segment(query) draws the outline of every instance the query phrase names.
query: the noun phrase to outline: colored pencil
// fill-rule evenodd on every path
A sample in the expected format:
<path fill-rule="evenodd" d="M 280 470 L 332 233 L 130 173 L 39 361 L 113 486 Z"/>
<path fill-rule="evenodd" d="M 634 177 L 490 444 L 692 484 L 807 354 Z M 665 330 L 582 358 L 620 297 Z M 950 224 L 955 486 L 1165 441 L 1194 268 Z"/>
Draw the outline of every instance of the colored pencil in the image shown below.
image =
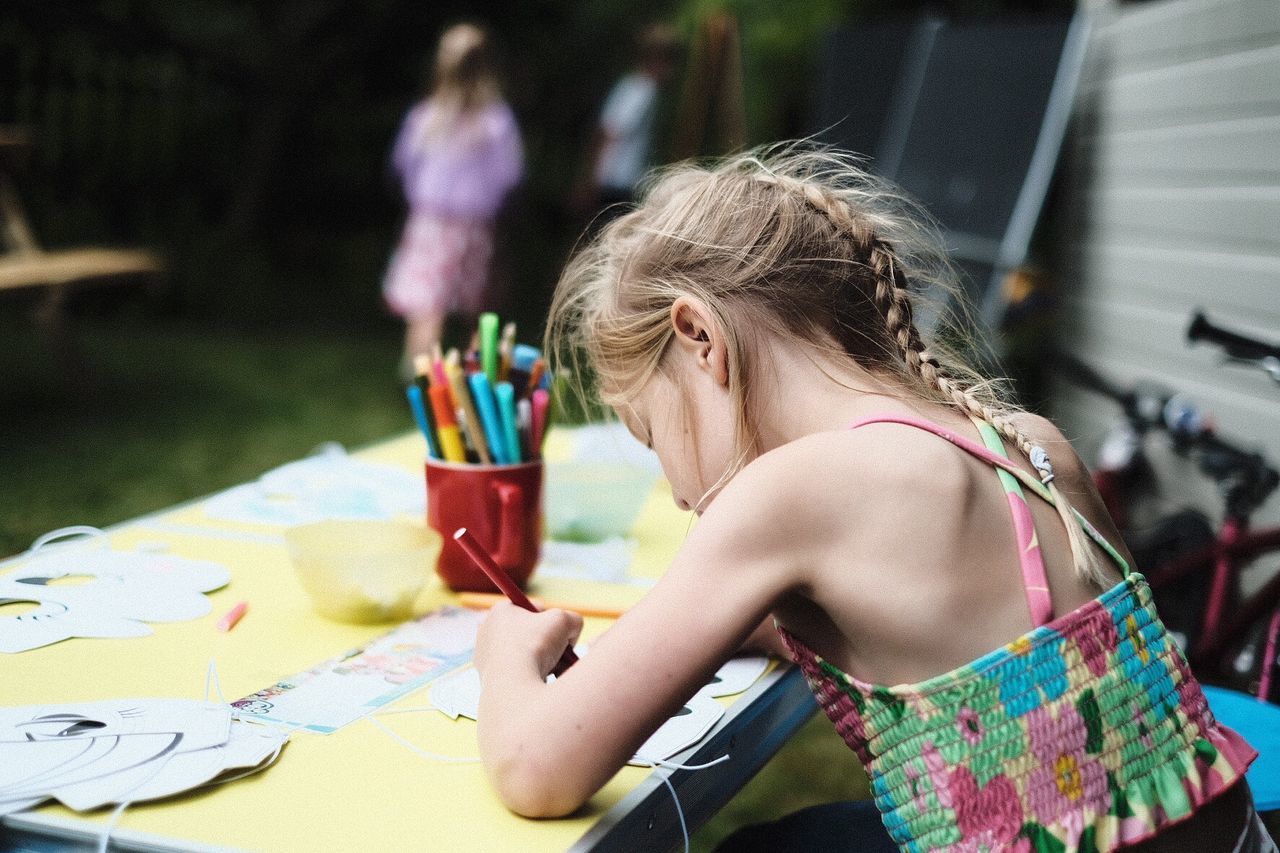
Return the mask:
<path fill-rule="evenodd" d="M 513 604 L 532 612 L 541 612 L 470 534 L 464 526 L 456 530 L 453 537 L 463 548 L 475 563 Z M 558 676 L 579 660 L 571 647 L 567 647 L 552 673 Z"/>
<path fill-rule="evenodd" d="M 229 632 L 241 619 L 247 611 L 248 601 L 240 601 L 221 617 L 216 624 L 216 629 L 222 632 Z"/>
<path fill-rule="evenodd" d="M 585 617 L 619 619 L 626 609 L 562 601 L 551 600 L 539 597 L 531 597 L 530 602 L 542 609 L 558 609 L 575 612 Z M 472 609 L 488 609 L 499 601 L 506 600 L 502 594 L 479 592 L 459 592 L 459 602 L 462 606 Z"/>
<path fill-rule="evenodd" d="M 464 412 L 465 417 L 458 420 L 463 427 L 464 439 L 469 436 L 471 445 L 475 448 L 483 464 L 491 464 L 492 460 L 485 438 L 481 421 L 476 409 L 462 368 L 457 364 L 456 357 L 457 353 L 454 351 L 449 354 L 455 358 L 446 360 L 445 369 L 453 395 L 455 404 Z"/>
<path fill-rule="evenodd" d="M 465 450 L 456 420 L 449 387 L 445 384 L 438 383 L 430 387 L 431 408 L 435 416 L 436 431 L 442 453 L 446 461 L 459 463 L 466 462 Z"/>

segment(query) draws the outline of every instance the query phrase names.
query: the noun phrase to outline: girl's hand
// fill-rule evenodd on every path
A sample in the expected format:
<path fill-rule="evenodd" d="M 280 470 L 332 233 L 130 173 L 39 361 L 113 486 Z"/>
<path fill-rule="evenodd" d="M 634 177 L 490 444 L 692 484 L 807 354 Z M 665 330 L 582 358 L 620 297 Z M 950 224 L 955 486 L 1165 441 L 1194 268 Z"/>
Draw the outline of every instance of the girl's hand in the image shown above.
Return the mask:
<path fill-rule="evenodd" d="M 542 680 L 554 669 L 565 649 L 577 641 L 583 625 L 581 614 L 555 609 L 533 613 L 504 601 L 495 605 L 480 626 L 474 658 L 474 665 L 483 675 L 490 669 L 526 669 Z"/>

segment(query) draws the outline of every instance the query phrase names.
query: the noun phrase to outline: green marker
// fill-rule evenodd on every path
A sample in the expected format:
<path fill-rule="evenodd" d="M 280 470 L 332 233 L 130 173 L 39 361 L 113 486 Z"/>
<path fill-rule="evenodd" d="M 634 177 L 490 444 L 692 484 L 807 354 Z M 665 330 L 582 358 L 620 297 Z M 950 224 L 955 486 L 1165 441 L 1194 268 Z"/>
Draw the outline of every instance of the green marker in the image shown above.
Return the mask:
<path fill-rule="evenodd" d="M 498 348 L 499 326 L 499 318 L 497 314 L 492 312 L 485 312 L 479 316 L 479 326 L 482 370 L 488 377 L 491 384 L 496 385 L 499 379 Z"/>

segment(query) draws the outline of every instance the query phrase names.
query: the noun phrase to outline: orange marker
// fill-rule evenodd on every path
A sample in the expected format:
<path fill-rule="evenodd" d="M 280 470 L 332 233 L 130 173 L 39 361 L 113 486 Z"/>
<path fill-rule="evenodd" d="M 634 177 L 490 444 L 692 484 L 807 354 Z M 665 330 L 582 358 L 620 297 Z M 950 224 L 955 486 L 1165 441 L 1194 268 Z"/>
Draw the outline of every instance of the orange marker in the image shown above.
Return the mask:
<path fill-rule="evenodd" d="M 233 607 L 216 623 L 216 629 L 222 632 L 229 632 L 240 620 L 247 610 L 248 605 L 248 601 L 241 601 Z"/>
<path fill-rule="evenodd" d="M 446 384 L 432 384 L 429 390 L 431 406 L 436 422 L 436 430 L 444 460 L 463 464 L 466 460 L 465 448 L 462 441 L 452 403 L 450 389 Z"/>
<path fill-rule="evenodd" d="M 529 377 L 527 385 L 527 394 L 531 396 L 534 391 L 538 389 L 546 368 L 546 363 L 544 359 L 538 358 L 533 363 L 530 369 Z"/>

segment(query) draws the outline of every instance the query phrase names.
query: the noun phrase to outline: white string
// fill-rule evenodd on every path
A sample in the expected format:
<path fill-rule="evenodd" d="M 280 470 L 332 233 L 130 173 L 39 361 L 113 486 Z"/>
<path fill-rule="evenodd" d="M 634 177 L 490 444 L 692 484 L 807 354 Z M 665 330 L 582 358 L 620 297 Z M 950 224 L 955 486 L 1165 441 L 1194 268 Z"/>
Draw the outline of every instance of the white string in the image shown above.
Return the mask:
<path fill-rule="evenodd" d="M 419 747 L 401 736 L 376 719 L 376 715 L 370 715 L 368 718 L 371 723 L 390 737 L 416 754 L 433 761 L 458 764 L 471 763 L 478 763 L 482 760 L 478 757 L 448 756 L 430 752 Z"/>
<path fill-rule="evenodd" d="M 96 853 L 106 853 L 110 842 L 111 834 L 126 808 L 131 804 L 132 800 L 126 798 L 120 802 L 102 832 Z M 156 777 L 161 772 L 176 753 L 170 753 L 164 760 L 156 762 L 156 768 L 147 776 L 125 792 L 126 797 L 142 788 Z"/>
<path fill-rule="evenodd" d="M 389 709 L 376 712 L 369 716 L 383 716 L 406 713 L 413 713 L 429 711 L 437 711 L 438 709 L 433 706 L 422 706 L 418 707 L 413 707 Z"/>
<path fill-rule="evenodd" d="M 652 768 L 661 767 L 670 769 L 701 770 L 714 766 L 729 760 L 731 756 L 727 753 L 707 763 L 696 765 L 689 765 L 658 759 L 650 759 L 638 754 L 633 757 L 633 761 Z M 667 775 L 660 779 L 670 791 L 680 824 L 685 853 L 690 853 L 690 839 L 684 813 L 675 788 Z"/>
<path fill-rule="evenodd" d="M 220 703 L 229 706 L 234 714 L 236 709 L 228 704 L 221 690 L 220 683 L 216 667 L 216 659 L 211 658 L 209 664 L 206 674 L 204 697 L 205 702 L 209 700 L 210 688 L 212 683 Z"/>
<path fill-rule="evenodd" d="M 664 776 L 661 780 L 666 786 L 671 793 L 678 817 L 681 829 L 685 853 L 689 853 L 690 849 L 690 840 L 684 814 L 675 789 L 668 777 Z"/>
<path fill-rule="evenodd" d="M 700 770 L 708 768 L 724 762 L 730 760 L 730 755 L 726 754 L 709 762 L 697 765 L 689 765 L 666 761 L 649 759 L 643 756 L 636 755 L 635 760 L 645 765 L 653 767 L 654 766 L 673 769 L 694 770 Z"/>

